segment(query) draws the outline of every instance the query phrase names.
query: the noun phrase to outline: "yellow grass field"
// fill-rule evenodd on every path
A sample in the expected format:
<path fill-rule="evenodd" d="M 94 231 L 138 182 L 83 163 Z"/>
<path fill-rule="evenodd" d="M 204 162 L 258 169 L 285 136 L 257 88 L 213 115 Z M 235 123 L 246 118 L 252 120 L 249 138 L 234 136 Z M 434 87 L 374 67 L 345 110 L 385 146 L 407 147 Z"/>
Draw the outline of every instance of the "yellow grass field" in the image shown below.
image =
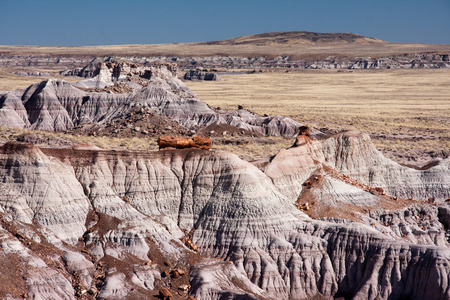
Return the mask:
<path fill-rule="evenodd" d="M 234 109 L 241 105 L 250 110 L 262 114 L 288 116 L 302 123 L 318 128 L 356 129 L 373 134 L 395 135 L 395 140 L 379 138 L 374 141 L 379 148 L 383 148 L 404 150 L 410 148 L 429 150 L 450 149 L 450 70 L 421 70 L 367 70 L 341 71 L 307 70 L 289 73 L 267 73 L 232 75 L 221 75 L 222 80 L 215 82 L 185 82 L 200 98 L 213 107 Z"/>

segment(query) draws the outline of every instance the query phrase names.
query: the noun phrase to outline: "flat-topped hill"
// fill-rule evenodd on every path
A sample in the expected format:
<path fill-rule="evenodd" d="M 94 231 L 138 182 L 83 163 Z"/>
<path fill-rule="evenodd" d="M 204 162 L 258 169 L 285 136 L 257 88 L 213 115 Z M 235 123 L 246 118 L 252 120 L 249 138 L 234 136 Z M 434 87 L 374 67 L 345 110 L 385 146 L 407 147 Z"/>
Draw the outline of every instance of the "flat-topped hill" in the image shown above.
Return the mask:
<path fill-rule="evenodd" d="M 293 31 L 291 32 L 276 32 L 248 35 L 225 40 L 208 42 L 204 43 L 206 45 L 253 45 L 258 46 L 279 44 L 286 45 L 314 45 L 324 43 L 340 44 L 359 43 L 386 43 L 381 40 L 352 33 L 321 33 L 302 31 Z"/>

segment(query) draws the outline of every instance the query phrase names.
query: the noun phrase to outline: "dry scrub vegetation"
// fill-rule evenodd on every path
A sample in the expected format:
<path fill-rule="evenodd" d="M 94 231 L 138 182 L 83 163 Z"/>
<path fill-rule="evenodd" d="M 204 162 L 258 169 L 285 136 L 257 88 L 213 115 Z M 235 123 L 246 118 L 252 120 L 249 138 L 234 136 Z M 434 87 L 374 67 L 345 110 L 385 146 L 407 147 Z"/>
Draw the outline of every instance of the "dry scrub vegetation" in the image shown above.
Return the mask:
<path fill-rule="evenodd" d="M 407 151 L 414 149 L 429 151 L 450 150 L 450 70 L 425 70 L 376 70 L 342 71 L 307 70 L 290 73 L 267 73 L 236 75 L 221 75 L 222 81 L 216 82 L 187 82 L 188 86 L 196 93 L 198 97 L 210 105 L 216 107 L 235 109 L 240 105 L 259 114 L 278 115 L 288 116 L 300 122 L 318 128 L 357 129 L 371 134 L 377 147 L 390 151 Z"/>

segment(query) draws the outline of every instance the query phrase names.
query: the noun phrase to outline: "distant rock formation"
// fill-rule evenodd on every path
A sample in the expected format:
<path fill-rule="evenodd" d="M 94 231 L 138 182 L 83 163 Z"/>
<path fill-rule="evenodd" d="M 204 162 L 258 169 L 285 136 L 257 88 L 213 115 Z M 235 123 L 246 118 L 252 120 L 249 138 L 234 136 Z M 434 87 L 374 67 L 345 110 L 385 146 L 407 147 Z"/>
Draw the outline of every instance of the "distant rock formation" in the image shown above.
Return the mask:
<path fill-rule="evenodd" d="M 176 77 L 176 71 L 172 64 L 157 64 L 143 68 L 134 68 L 128 63 L 108 64 L 101 63 L 98 67 L 95 77 L 72 84 L 60 79 L 50 79 L 33 85 L 25 90 L 17 90 L 4 93 L 0 93 L 0 125 L 51 131 L 65 131 L 86 125 L 104 127 L 119 119 L 123 119 L 137 109 L 149 110 L 164 117 L 174 120 L 187 130 L 194 131 L 204 128 L 212 124 L 227 124 L 255 134 L 269 136 L 296 136 L 301 124 L 291 119 L 279 116 L 270 117 L 257 115 L 242 108 L 236 111 L 214 110 L 197 98 L 183 82 Z M 114 79 L 124 84 L 136 84 L 136 89 L 129 90 L 115 84 Z M 141 80 L 141 84 L 137 84 L 136 80 Z"/>
<path fill-rule="evenodd" d="M 256 69 L 288 69 L 292 70 L 313 69 L 332 69 L 341 70 L 364 69 L 427 69 L 450 68 L 450 53 L 421 53 L 416 51 L 415 53 L 406 53 L 402 55 L 384 55 L 380 57 L 360 57 L 347 58 L 331 55 L 323 59 L 297 59 L 286 55 L 273 57 L 260 56 L 250 57 L 228 56 L 201 56 L 195 57 L 169 56 L 146 57 L 140 56 L 113 57 L 107 56 L 65 56 L 17 55 L 0 54 L 0 66 L 7 67 L 24 67 L 55 69 L 67 69 L 60 74 L 68 76 L 80 76 L 86 78 L 92 77 L 97 64 L 102 62 L 117 61 L 125 61 L 132 64 L 150 65 L 154 63 L 176 63 L 180 69 Z"/>
<path fill-rule="evenodd" d="M 51 76 L 50 73 L 37 71 L 18 71 L 13 73 L 16 75 L 21 76 L 27 76 L 44 77 L 49 77 Z"/>
<path fill-rule="evenodd" d="M 212 72 L 205 72 L 198 70 L 190 70 L 184 74 L 183 79 L 186 80 L 191 80 L 210 81 L 219 81 L 221 80 L 219 76 L 216 73 Z"/>
<path fill-rule="evenodd" d="M 89 293 L 92 297 L 140 299 L 152 297 L 164 288 L 173 295 L 181 291 L 198 299 L 216 299 L 224 296 L 230 299 L 311 299 L 315 297 L 330 299 L 342 297 L 354 299 L 450 299 L 450 254 L 448 238 L 449 203 L 445 202 L 450 190 L 450 162 L 447 158 L 428 170 L 413 170 L 386 160 L 374 149 L 366 135 L 352 132 L 331 137 L 323 141 L 301 136 L 305 143 L 279 152 L 262 171 L 251 164 L 230 153 L 219 151 L 168 150 L 151 152 L 40 148 L 27 144 L 6 144 L 0 147 L 0 215 L 1 274 L 7 285 L 0 285 L 0 292 L 10 298 L 26 296 L 30 298 L 73 299 Z M 324 213 L 319 219 L 312 219 L 293 205 L 306 191 L 315 203 L 310 208 L 322 207 Z M 380 185 L 387 195 L 372 193 L 363 186 Z M 339 216 L 347 211 L 354 213 L 357 222 Z M 433 203 L 422 199 L 424 195 L 436 198 Z M 319 183 L 305 184 L 320 175 Z M 404 195 L 417 200 L 401 199 Z M 178 270 L 190 270 L 190 275 Z"/>
<path fill-rule="evenodd" d="M 116 62 L 112 61 L 104 62 L 96 62 L 96 61 L 89 64 L 78 72 L 77 76 L 89 78 L 73 84 L 74 86 L 87 89 L 104 89 L 108 86 L 114 86 L 119 83 L 123 83 L 133 89 L 140 89 L 144 86 L 148 85 L 148 81 L 152 79 L 152 77 L 158 77 L 162 79 L 169 80 L 167 77 L 175 77 L 177 74 L 177 68 L 175 64 L 171 63 L 155 63 L 149 66 L 146 66 L 124 62 Z"/>

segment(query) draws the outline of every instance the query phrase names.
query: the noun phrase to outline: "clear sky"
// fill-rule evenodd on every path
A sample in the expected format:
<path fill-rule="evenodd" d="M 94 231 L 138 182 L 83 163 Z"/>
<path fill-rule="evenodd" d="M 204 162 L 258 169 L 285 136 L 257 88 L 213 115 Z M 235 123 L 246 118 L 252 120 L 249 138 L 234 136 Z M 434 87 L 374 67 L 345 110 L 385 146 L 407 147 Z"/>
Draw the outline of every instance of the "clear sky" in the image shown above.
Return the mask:
<path fill-rule="evenodd" d="M 421 43 L 450 44 L 450 0 L 260 0 L 92 0 L 0 0 L 0 45 L 52 45 L 69 46 L 131 44 L 144 44 L 209 41 L 225 39 L 249 34 L 282 31 L 343 32 L 351 32 L 392 42 Z"/>

